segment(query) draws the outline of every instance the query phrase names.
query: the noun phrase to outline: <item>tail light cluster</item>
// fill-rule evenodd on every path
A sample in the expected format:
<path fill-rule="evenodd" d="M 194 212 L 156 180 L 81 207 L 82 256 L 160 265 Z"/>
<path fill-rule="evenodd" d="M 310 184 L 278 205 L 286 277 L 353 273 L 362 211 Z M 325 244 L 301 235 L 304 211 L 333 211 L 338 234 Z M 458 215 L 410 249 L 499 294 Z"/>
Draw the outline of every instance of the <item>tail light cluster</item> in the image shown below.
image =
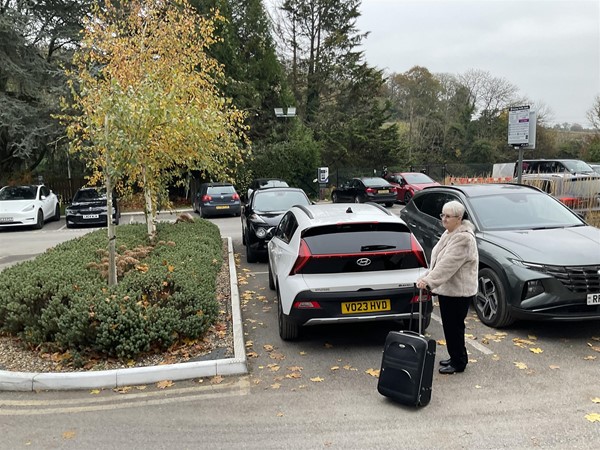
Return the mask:
<path fill-rule="evenodd" d="M 212 201 L 213 197 L 207 194 L 206 194 L 201 197 L 202 202 L 208 202 Z M 239 194 L 235 193 L 232 195 L 232 199 L 235 200 L 240 200 Z"/>
<path fill-rule="evenodd" d="M 432 300 L 432 296 L 430 291 L 427 291 L 423 293 L 423 297 L 422 300 L 423 302 Z M 417 294 L 415 294 L 411 300 L 411 303 L 418 303 L 419 301 L 419 295 Z"/>
<path fill-rule="evenodd" d="M 421 267 L 427 268 L 427 262 L 425 258 L 424 252 L 421 246 L 412 233 L 411 235 L 411 249 L 406 251 L 381 252 L 367 253 L 361 253 L 354 255 L 345 254 L 343 255 L 335 255 L 331 254 L 323 255 L 313 255 L 304 239 L 300 240 L 299 252 L 295 262 L 290 272 L 290 275 L 294 275 L 299 274 L 309 261 L 313 258 L 326 258 L 355 256 L 357 257 L 373 255 L 384 255 L 387 253 L 395 253 L 393 254 L 412 252 L 416 258 Z"/>
<path fill-rule="evenodd" d="M 372 188 L 370 187 L 366 189 L 366 192 L 369 194 L 377 194 L 378 190 L 379 189 Z M 386 189 L 391 193 L 395 193 L 396 191 L 396 187 L 392 186 Z"/>

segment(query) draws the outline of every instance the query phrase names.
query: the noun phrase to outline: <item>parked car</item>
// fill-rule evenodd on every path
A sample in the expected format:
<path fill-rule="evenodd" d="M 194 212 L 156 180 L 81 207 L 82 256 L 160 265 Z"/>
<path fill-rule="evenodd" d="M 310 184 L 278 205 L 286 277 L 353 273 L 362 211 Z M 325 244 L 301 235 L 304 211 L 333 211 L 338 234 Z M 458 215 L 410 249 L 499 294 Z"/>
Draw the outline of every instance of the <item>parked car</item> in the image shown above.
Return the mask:
<path fill-rule="evenodd" d="M 249 263 L 257 262 L 259 256 L 266 255 L 268 241 L 272 238 L 272 233 L 286 211 L 295 205 L 310 205 L 311 202 L 303 190 L 295 188 L 282 187 L 260 189 L 254 192 L 249 201 L 242 210 L 242 241 L 246 248 L 246 258 Z"/>
<path fill-rule="evenodd" d="M 276 178 L 259 178 L 253 180 L 250 184 L 247 193 L 246 201 L 250 200 L 251 193 L 261 188 L 272 187 L 290 187 L 286 181 Z"/>
<path fill-rule="evenodd" d="M 420 172 L 403 172 L 390 174 L 386 178 L 386 180 L 396 187 L 397 200 L 406 204 L 407 204 L 414 195 L 414 193 L 423 189 L 429 186 L 439 186 L 440 184 L 425 174 Z"/>
<path fill-rule="evenodd" d="M 333 190 L 332 195 L 332 199 L 333 203 L 341 203 L 348 202 L 361 203 L 368 202 L 383 203 L 390 208 L 396 202 L 396 188 L 383 178 L 377 177 L 364 177 L 362 178 L 354 178 L 338 187 Z"/>
<path fill-rule="evenodd" d="M 87 225 L 104 226 L 108 224 L 108 219 L 109 215 L 108 211 L 106 189 L 101 187 L 83 187 L 76 192 L 70 205 L 66 208 L 65 212 L 66 224 L 67 228 L 72 228 L 76 226 L 83 226 Z M 118 203 L 116 192 L 113 192 L 112 199 L 112 220 L 114 224 L 118 224 L 121 216 L 120 210 Z"/>
<path fill-rule="evenodd" d="M 599 174 L 600 174 L 600 164 L 590 164 L 590 166 L 593 170 Z"/>
<path fill-rule="evenodd" d="M 539 159 L 535 160 L 523 160 L 522 174 L 555 173 L 566 173 L 574 175 L 579 175 L 583 174 L 590 175 L 596 175 L 595 171 L 590 165 L 583 161 L 574 159 Z M 514 176 L 517 177 L 518 168 L 518 164 L 515 164 L 514 171 Z"/>
<path fill-rule="evenodd" d="M 268 245 L 269 265 L 269 287 L 277 292 L 279 335 L 284 340 L 297 339 L 302 327 L 323 324 L 370 321 L 401 320 L 416 329 L 418 325 L 418 293 L 415 287 L 416 280 L 425 273 L 427 264 L 423 250 L 405 223 L 382 206 L 375 204 L 342 205 L 338 204 L 321 204 L 308 206 L 295 206 L 284 215 Z M 427 328 L 431 319 L 432 301 L 425 301 L 423 307 L 422 327 Z"/>
<path fill-rule="evenodd" d="M 553 197 L 532 186 L 501 183 L 431 187 L 415 194 L 413 200 L 401 211 L 400 216 L 409 226 L 421 244 L 427 256 L 444 231 L 440 218 L 443 205 L 450 200 L 457 200 L 466 206 L 466 217 L 473 222 L 480 256 L 479 288 L 474 307 L 481 321 L 490 327 L 504 327 L 519 319 L 554 320 L 600 320 L 600 229 L 587 225 L 577 214 Z"/>
<path fill-rule="evenodd" d="M 241 204 L 240 197 L 232 183 L 203 183 L 200 187 L 195 196 L 193 202 L 193 209 L 202 217 L 206 217 L 224 214 L 231 215 L 240 216 L 241 212 Z"/>
<path fill-rule="evenodd" d="M 51 220 L 60 221 L 60 205 L 58 197 L 45 185 L 21 185 L 19 186 L 6 186 L 0 189 L 0 227 L 34 226 L 34 228 L 41 229 L 46 221 Z"/>

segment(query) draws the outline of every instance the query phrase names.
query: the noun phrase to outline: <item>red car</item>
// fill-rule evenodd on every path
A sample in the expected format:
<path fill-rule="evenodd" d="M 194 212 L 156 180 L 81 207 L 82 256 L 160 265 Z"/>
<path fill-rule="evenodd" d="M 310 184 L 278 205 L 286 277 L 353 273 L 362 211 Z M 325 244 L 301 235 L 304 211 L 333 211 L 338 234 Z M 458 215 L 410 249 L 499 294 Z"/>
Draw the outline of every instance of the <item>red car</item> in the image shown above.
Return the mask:
<path fill-rule="evenodd" d="M 419 191 L 428 186 L 439 186 L 441 184 L 432 179 L 428 175 L 418 172 L 404 172 L 402 173 L 397 173 L 389 174 L 386 178 L 392 185 L 396 186 L 397 196 L 397 200 L 406 204 L 407 204 L 414 195 L 414 193 Z"/>

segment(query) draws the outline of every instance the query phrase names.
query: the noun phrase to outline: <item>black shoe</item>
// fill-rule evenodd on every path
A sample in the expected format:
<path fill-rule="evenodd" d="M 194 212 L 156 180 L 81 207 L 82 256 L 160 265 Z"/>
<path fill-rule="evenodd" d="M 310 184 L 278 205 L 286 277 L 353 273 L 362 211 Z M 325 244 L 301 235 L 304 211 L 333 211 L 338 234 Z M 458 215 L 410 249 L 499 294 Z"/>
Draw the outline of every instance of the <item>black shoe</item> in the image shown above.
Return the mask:
<path fill-rule="evenodd" d="M 439 365 L 445 367 L 450 365 L 451 363 L 451 359 L 449 358 L 450 359 L 441 360 L 439 361 Z"/>
<path fill-rule="evenodd" d="M 451 365 L 446 366 L 442 367 L 439 369 L 439 373 L 444 374 L 451 374 L 464 372 L 465 368 L 457 368 Z"/>

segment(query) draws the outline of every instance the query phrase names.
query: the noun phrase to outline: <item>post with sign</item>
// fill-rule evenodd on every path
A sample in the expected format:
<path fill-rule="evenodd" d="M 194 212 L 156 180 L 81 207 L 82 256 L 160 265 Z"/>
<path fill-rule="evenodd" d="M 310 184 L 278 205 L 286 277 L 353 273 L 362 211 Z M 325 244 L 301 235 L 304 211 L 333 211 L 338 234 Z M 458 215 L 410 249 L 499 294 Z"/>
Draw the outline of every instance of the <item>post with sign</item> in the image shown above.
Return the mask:
<path fill-rule="evenodd" d="M 319 186 L 319 199 L 322 200 L 324 199 L 324 191 L 329 181 L 329 171 L 328 167 L 319 167 L 318 170 L 317 179 Z"/>
<path fill-rule="evenodd" d="M 509 108 L 508 133 L 508 144 L 519 150 L 517 178 L 517 182 L 521 184 L 522 178 L 523 154 L 524 149 L 534 149 L 536 136 L 536 112 L 531 110 L 529 105 Z"/>

